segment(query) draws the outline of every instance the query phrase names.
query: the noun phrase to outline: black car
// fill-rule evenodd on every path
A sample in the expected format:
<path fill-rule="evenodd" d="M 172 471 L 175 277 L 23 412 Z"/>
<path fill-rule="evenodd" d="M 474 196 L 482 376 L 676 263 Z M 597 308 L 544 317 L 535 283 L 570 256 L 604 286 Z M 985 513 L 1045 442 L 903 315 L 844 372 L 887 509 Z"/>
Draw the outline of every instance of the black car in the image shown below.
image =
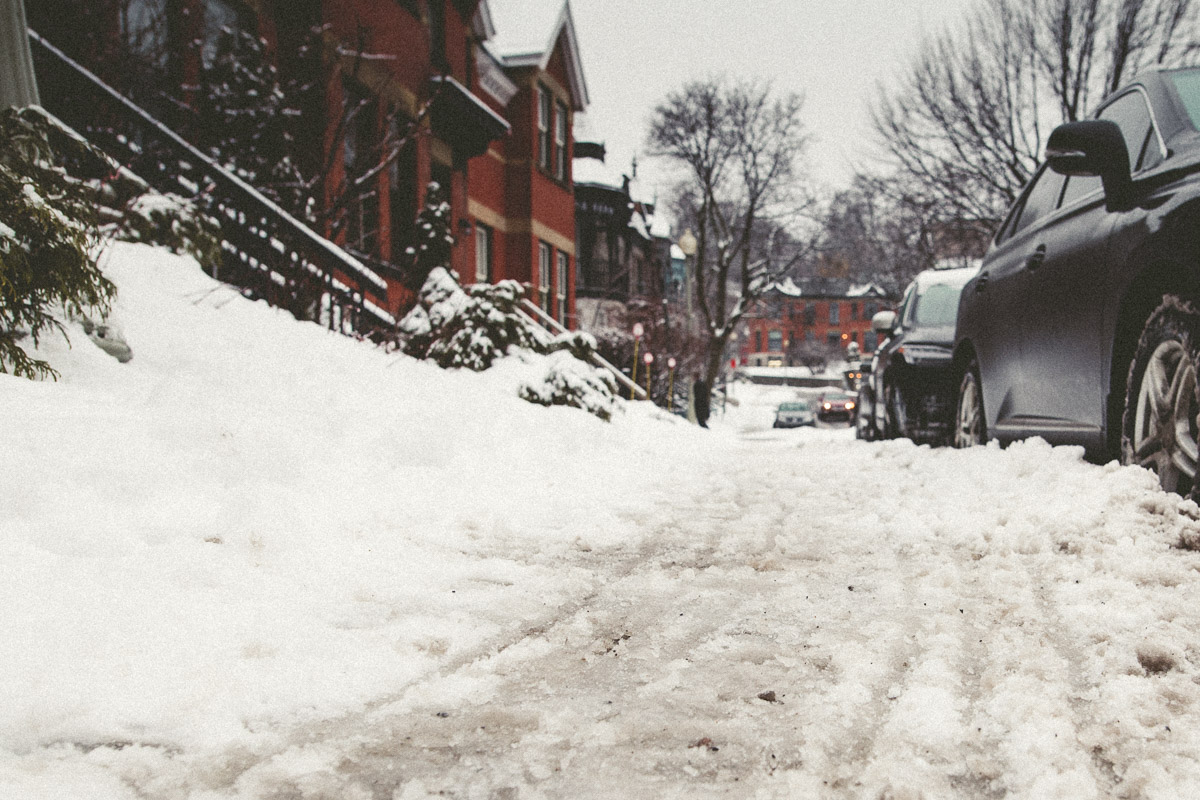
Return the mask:
<path fill-rule="evenodd" d="M 997 232 L 977 276 L 963 289 L 954 351 L 958 388 L 955 439 L 959 446 L 1040 436 L 1053 443 L 1082 445 L 1093 459 L 1119 458 L 1156 470 L 1164 487 L 1187 494 L 1196 492 L 1198 419 L 1200 409 L 1195 369 L 1200 361 L 1200 68 L 1151 71 L 1108 97 L 1092 119 L 1058 126 L 1047 141 L 1047 161 L 1025 188 Z"/>
<path fill-rule="evenodd" d="M 872 328 L 887 338 L 878 349 L 859 389 L 856 437 L 866 439 L 909 437 L 915 441 L 941 444 L 947 440 L 953 428 L 958 379 L 952 368 L 955 325 L 962 288 L 978 271 L 978 266 L 923 271 L 908 287 L 898 311 L 880 311 L 872 320 Z"/>

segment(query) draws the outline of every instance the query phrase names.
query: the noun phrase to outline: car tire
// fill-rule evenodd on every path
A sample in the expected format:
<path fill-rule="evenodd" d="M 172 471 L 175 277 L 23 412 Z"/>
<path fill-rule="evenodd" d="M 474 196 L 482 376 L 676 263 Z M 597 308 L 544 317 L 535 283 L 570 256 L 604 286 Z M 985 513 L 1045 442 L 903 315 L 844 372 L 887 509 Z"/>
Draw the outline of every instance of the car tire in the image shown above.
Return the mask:
<path fill-rule="evenodd" d="M 964 448 L 987 443 L 986 418 L 984 411 L 981 382 L 977 362 L 972 358 L 963 373 L 959 386 L 955 411 L 955 422 L 952 442 L 955 448 Z"/>
<path fill-rule="evenodd" d="M 1146 321 L 1130 367 L 1122 423 L 1121 462 L 1127 464 L 1136 464 L 1154 471 L 1164 489 L 1195 499 L 1200 497 L 1196 481 L 1200 475 L 1198 451 L 1200 395 L 1197 385 L 1197 367 L 1200 363 L 1200 312 L 1192 304 L 1169 294 Z"/>

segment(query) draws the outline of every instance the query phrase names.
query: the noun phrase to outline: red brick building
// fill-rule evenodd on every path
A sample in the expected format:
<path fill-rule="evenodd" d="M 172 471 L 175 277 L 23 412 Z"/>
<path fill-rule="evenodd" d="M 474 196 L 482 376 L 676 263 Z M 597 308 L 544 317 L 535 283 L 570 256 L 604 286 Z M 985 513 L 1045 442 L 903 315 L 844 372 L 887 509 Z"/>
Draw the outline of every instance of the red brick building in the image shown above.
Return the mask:
<path fill-rule="evenodd" d="M 873 285 L 851 286 L 844 282 L 819 279 L 797 283 L 789 279 L 776 286 L 759 300 L 744 320 L 737 344 L 740 364 L 755 366 L 793 366 L 801 363 L 801 353 L 807 349 L 827 348 L 836 352 L 855 342 L 862 352 L 872 352 L 878 344 L 875 332 L 871 328 L 871 319 L 877 311 L 891 307 L 891 302 L 880 287 Z"/>
<path fill-rule="evenodd" d="M 338 212 L 324 217 L 322 232 L 360 258 L 387 281 L 386 297 L 376 298 L 389 313 L 400 314 L 414 301 L 407 252 L 415 240 L 414 220 L 432 180 L 445 187 L 456 239 L 450 263 L 464 281 L 514 279 L 531 287 L 533 299 L 563 324 L 574 325 L 574 205 L 571 175 L 573 115 L 585 109 L 589 100 L 568 0 L 40 0 L 30 8 L 30 25 L 121 89 L 122 62 L 142 58 L 164 74 L 170 93 L 188 102 L 189 94 L 223 27 L 244 29 L 264 39 L 284 77 L 306 67 L 295 55 L 312 30 L 322 30 L 325 75 L 313 76 L 325 91 L 311 109 L 309 166 L 322 172 L 325 206 Z M 417 134 L 384 165 L 379 154 L 415 124 Z M 346 201 L 346 185 L 355 185 L 354 199 Z"/>

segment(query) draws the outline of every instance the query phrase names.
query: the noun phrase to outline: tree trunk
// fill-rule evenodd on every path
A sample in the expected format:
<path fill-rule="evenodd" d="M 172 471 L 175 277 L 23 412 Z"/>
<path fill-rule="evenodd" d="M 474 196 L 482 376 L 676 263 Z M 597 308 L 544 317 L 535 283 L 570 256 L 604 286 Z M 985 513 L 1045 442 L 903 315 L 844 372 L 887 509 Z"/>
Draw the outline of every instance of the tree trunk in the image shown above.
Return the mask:
<path fill-rule="evenodd" d="M 23 0 L 0 0 L 0 109 L 16 106 L 21 107 L 40 104 L 33 68 L 23 4 Z"/>

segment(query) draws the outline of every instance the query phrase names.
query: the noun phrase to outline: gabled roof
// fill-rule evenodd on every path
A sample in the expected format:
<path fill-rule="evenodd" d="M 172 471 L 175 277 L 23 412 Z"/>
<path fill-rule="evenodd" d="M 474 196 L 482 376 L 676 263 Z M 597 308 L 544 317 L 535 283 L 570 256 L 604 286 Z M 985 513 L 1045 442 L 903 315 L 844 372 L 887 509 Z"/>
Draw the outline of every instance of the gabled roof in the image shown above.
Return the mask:
<path fill-rule="evenodd" d="M 482 0 L 479 18 L 485 28 L 493 27 L 492 35 L 488 37 L 485 46 L 507 68 L 535 67 L 542 70 L 546 69 L 561 36 L 564 43 L 564 53 L 570 85 L 576 111 L 584 111 L 590 102 L 586 85 L 574 22 L 569 0 Z"/>

